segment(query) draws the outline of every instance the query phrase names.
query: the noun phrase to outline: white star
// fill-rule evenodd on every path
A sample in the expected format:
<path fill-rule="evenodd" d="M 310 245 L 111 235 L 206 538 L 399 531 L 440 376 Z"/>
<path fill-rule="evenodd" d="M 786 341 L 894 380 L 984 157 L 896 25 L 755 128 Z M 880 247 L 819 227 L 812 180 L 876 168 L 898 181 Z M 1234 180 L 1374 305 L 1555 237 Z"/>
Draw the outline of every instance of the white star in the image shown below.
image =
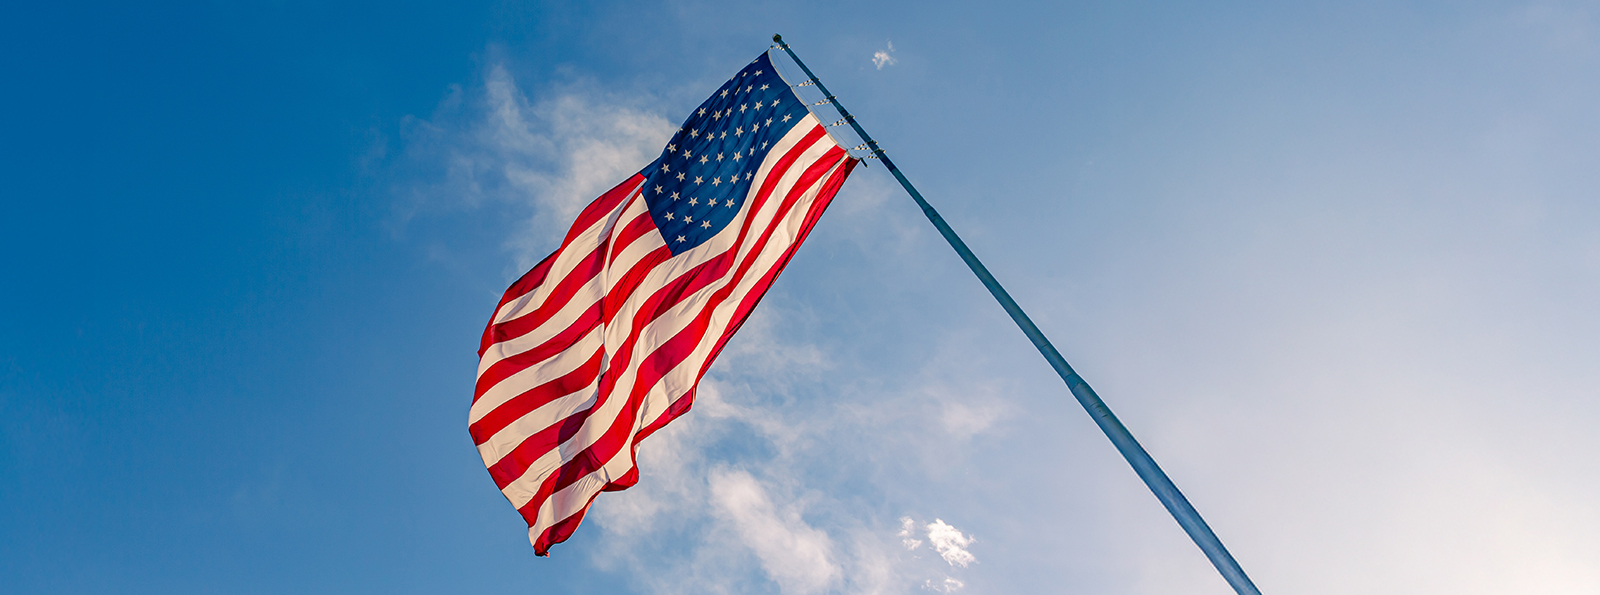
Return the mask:
<path fill-rule="evenodd" d="M 680 243 L 685 241 L 685 237 L 683 236 L 678 236 L 677 239 L 678 243 L 679 241 Z"/>
<path fill-rule="evenodd" d="M 728 208 L 733 208 L 735 205 L 734 200 L 730 199 L 725 202 L 725 206 Z"/>
<path fill-rule="evenodd" d="M 698 176 L 696 176 L 694 182 L 697 186 L 703 183 L 703 181 L 702 177 Z"/>
<path fill-rule="evenodd" d="M 714 186 L 719 186 L 721 182 L 722 183 L 719 177 L 718 178 L 714 178 L 712 182 Z"/>
<path fill-rule="evenodd" d="M 736 137 L 741 136 L 744 132 L 741 127 L 736 127 L 736 129 L 735 133 Z"/>
<path fill-rule="evenodd" d="M 748 180 L 751 178 L 752 174 L 751 172 L 747 172 L 746 175 L 746 179 Z"/>
<path fill-rule="evenodd" d="M 718 153 L 717 158 L 718 162 L 719 161 L 723 160 L 724 156 L 722 153 Z"/>
<path fill-rule="evenodd" d="M 727 116 L 731 116 L 733 111 L 733 110 L 730 106 L 726 111 L 724 115 Z"/>
<path fill-rule="evenodd" d="M 763 106 L 762 102 L 758 101 L 754 104 L 755 109 L 760 110 Z"/>
<path fill-rule="evenodd" d="M 782 120 L 783 122 L 787 122 L 791 119 L 791 115 L 787 114 L 785 114 Z"/>
<path fill-rule="evenodd" d="M 723 90 L 720 95 L 722 96 L 720 97 L 725 97 L 728 95 L 728 91 L 727 90 Z"/>
<path fill-rule="evenodd" d="M 698 137 L 698 130 L 690 130 L 690 133 L 691 137 Z"/>
<path fill-rule="evenodd" d="M 733 157 L 733 160 L 737 162 L 741 159 L 741 154 L 736 152 Z"/>
<path fill-rule="evenodd" d="M 768 142 L 764 141 L 761 147 L 763 150 L 767 148 L 768 144 Z"/>
<path fill-rule="evenodd" d="M 722 113 L 719 111 L 720 112 L 715 112 L 712 114 L 714 119 L 719 119 L 722 117 Z"/>
<path fill-rule="evenodd" d="M 706 110 L 704 108 L 700 108 L 698 111 L 698 115 L 703 116 L 706 114 Z"/>
<path fill-rule="evenodd" d="M 673 192 L 670 197 L 674 200 L 679 200 L 680 196 L 678 192 Z"/>
<path fill-rule="evenodd" d="M 753 86 L 747 86 L 745 92 L 747 93 L 753 89 Z"/>
<path fill-rule="evenodd" d="M 661 167 L 662 172 L 666 172 L 670 171 L 670 169 L 668 165 L 664 163 Z"/>
<path fill-rule="evenodd" d="M 689 158 L 692 157 L 692 153 L 688 150 L 686 149 L 682 151 L 682 152 L 685 158 Z"/>
<path fill-rule="evenodd" d="M 754 133 L 760 126 L 760 122 L 753 122 L 752 125 L 752 131 L 750 132 Z"/>
<path fill-rule="evenodd" d="M 739 111 L 743 114 L 747 109 L 748 108 L 747 104 L 741 104 Z"/>
<path fill-rule="evenodd" d="M 767 120 L 766 118 L 766 125 L 770 126 L 771 125 L 773 120 L 772 118 L 768 118 Z"/>
<path fill-rule="evenodd" d="M 759 70 L 758 69 L 755 73 L 756 77 L 757 76 L 761 75 L 763 71 Z"/>
<path fill-rule="evenodd" d="M 705 221 L 701 224 L 702 228 L 708 228 L 711 226 L 709 221 Z"/>
<path fill-rule="evenodd" d="M 681 172 L 677 174 L 676 179 L 679 181 L 683 181 L 685 178 L 685 174 Z"/>
<path fill-rule="evenodd" d="M 685 223 L 692 223 L 693 219 L 692 220 L 692 216 L 685 215 L 684 220 Z"/>
<path fill-rule="evenodd" d="M 719 138 L 721 139 L 725 139 L 727 134 L 726 131 L 722 131 Z"/>
<path fill-rule="evenodd" d="M 663 191 L 663 188 L 659 185 L 655 186 L 655 190 L 659 196 Z"/>
<path fill-rule="evenodd" d="M 695 197 L 690 197 L 692 198 L 688 201 L 691 206 L 699 204 L 698 203 L 698 199 Z"/>
<path fill-rule="evenodd" d="M 775 107 L 780 103 L 780 99 L 775 97 L 772 101 L 771 105 Z"/>
<path fill-rule="evenodd" d="M 708 162 L 708 158 L 706 156 L 702 156 L 700 160 L 700 163 L 704 164 Z"/>
<path fill-rule="evenodd" d="M 717 205 L 717 200 L 715 199 L 709 199 L 707 205 L 713 207 Z"/>
<path fill-rule="evenodd" d="M 673 213 L 669 212 L 665 214 L 665 216 L 670 222 L 670 220 L 674 220 L 674 216 Z"/>
<path fill-rule="evenodd" d="M 760 88 L 761 90 L 765 90 L 768 89 L 768 85 L 767 84 L 763 84 Z"/>
<path fill-rule="evenodd" d="M 676 151 L 675 144 L 669 144 L 667 148 L 668 153 L 671 153 Z"/>

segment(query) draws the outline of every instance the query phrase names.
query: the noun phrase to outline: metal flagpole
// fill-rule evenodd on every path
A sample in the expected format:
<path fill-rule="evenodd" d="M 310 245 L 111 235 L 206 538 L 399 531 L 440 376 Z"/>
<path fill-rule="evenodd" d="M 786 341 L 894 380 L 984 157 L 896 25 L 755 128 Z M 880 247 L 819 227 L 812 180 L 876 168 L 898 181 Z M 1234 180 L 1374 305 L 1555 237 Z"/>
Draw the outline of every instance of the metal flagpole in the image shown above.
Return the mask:
<path fill-rule="evenodd" d="M 878 145 L 781 38 L 776 33 L 772 39 L 800 68 L 826 98 L 820 103 L 831 103 L 866 144 L 856 148 L 869 148 L 908 192 L 931 222 L 951 245 L 1065 382 L 1072 393 L 1156 496 L 1239 595 L 1261 595 L 1259 591 L 1207 524 L 1170 479 L 1092 389 L 1071 367 L 975 255 L 892 162 Z"/>

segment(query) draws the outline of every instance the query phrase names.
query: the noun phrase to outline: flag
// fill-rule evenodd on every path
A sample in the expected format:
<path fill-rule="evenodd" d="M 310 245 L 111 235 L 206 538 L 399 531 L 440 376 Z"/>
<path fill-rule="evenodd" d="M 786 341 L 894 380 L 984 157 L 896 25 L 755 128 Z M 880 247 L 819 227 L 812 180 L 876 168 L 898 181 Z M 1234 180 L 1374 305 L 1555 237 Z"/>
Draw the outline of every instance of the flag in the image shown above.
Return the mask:
<path fill-rule="evenodd" d="M 637 443 L 690 409 L 699 379 L 789 261 L 856 163 L 779 75 L 765 53 L 737 73 L 692 113 L 653 163 L 592 202 L 577 217 L 560 248 L 522 276 L 504 294 L 483 335 L 475 393 L 469 416 L 469 431 L 494 482 L 526 521 L 537 556 L 571 536 L 598 493 L 625 489 L 638 482 Z"/>

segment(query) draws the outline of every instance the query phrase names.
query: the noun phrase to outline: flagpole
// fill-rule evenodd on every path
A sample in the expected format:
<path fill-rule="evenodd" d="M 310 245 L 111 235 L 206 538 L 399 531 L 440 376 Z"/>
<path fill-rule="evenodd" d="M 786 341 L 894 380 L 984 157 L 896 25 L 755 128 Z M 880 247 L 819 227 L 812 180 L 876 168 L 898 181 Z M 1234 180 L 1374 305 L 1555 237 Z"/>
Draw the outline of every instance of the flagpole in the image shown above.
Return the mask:
<path fill-rule="evenodd" d="M 772 39 L 800 68 L 826 98 L 820 103 L 831 103 L 840 113 L 843 119 L 866 143 L 859 148 L 869 148 L 906 190 L 928 218 L 1066 383 L 1072 393 L 1160 501 L 1239 595 L 1261 595 L 1259 591 L 1208 525 L 1177 487 L 1095 392 L 1072 368 L 1014 300 L 938 213 L 922 196 L 855 119 L 776 33 Z"/>

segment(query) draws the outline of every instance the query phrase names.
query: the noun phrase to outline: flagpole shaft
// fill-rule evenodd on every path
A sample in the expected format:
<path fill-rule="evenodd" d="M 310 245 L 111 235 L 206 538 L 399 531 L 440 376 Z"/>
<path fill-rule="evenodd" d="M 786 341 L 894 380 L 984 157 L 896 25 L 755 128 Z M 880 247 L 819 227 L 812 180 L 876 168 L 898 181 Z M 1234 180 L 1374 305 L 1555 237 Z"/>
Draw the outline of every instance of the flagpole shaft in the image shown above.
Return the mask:
<path fill-rule="evenodd" d="M 1090 386 L 1071 367 L 1027 315 L 955 232 L 893 163 L 879 146 L 778 35 L 772 38 L 802 70 L 836 109 L 910 195 L 930 221 L 970 268 L 1065 382 L 1075 397 L 1155 495 L 1239 595 L 1260 595 L 1260 592 L 1193 506 Z"/>

